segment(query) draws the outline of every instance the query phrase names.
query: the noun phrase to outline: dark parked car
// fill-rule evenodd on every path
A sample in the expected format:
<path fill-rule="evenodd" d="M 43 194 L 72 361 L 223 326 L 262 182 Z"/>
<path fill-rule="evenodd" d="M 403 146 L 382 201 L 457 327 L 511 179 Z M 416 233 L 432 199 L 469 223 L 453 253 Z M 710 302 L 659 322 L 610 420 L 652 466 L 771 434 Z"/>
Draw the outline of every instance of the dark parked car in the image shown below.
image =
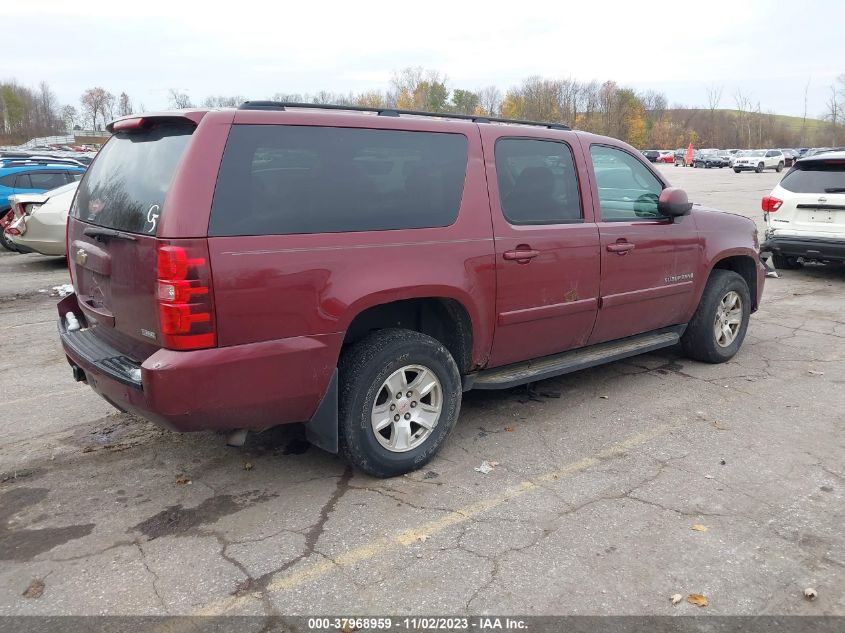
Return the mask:
<path fill-rule="evenodd" d="M 711 168 L 716 167 L 721 168 L 729 165 L 730 164 L 728 159 L 715 152 L 696 152 L 693 159 L 693 168 Z"/>
<path fill-rule="evenodd" d="M 797 159 L 798 155 L 796 151 L 791 149 L 781 149 L 784 157 L 784 167 L 791 167 Z"/>
<path fill-rule="evenodd" d="M 656 150 L 644 150 L 642 153 L 650 162 L 655 163 L 660 156 L 660 152 Z"/>
<path fill-rule="evenodd" d="M 620 141 L 551 124 L 510 125 L 508 121 L 446 115 L 421 116 L 394 110 L 338 113 L 323 107 L 248 101 L 239 110 L 183 111 L 121 118 L 107 127 L 113 132 L 80 184 L 68 224 L 69 261 L 74 293 L 59 302 L 60 338 L 76 379 L 87 383 L 113 405 L 180 431 L 263 429 L 284 423 L 304 423 L 308 439 L 376 476 L 394 476 L 423 466 L 438 450 L 456 423 L 464 390 L 503 389 L 680 343 L 689 357 L 718 364 L 737 354 L 764 288 L 755 225 L 750 219 L 693 206 L 635 149 Z"/>

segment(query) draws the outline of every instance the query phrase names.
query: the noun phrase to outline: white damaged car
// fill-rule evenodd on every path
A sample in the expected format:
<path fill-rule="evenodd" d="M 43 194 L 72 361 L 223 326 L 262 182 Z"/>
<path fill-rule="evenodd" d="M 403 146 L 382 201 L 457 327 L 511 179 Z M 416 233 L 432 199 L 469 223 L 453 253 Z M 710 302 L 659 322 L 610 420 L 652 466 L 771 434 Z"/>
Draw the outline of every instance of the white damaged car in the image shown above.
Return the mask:
<path fill-rule="evenodd" d="M 12 242 L 17 250 L 22 253 L 37 253 L 54 256 L 66 256 L 66 227 L 69 210 L 79 183 L 74 182 L 41 194 L 19 194 L 9 197 L 14 218 L 5 231 L 6 238 Z"/>

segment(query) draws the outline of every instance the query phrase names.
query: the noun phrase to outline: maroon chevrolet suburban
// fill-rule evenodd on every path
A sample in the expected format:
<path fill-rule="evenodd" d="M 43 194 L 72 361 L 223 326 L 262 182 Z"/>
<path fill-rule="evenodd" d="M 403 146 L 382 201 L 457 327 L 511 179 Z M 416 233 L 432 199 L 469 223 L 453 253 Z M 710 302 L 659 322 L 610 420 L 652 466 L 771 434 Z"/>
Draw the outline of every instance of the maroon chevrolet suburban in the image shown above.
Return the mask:
<path fill-rule="evenodd" d="M 433 457 L 457 421 L 463 390 L 508 388 L 677 344 L 692 359 L 715 363 L 732 359 L 744 340 L 750 315 L 759 305 L 764 280 L 755 225 L 747 218 L 691 205 L 683 191 L 672 187 L 636 150 L 620 141 L 549 124 L 478 117 L 248 101 L 236 110 L 196 110 L 130 116 L 111 123 L 112 134 L 80 184 L 68 225 L 68 260 L 75 293 L 59 302 L 60 336 L 76 380 L 85 381 L 110 404 L 176 430 L 261 430 L 284 423 L 304 423 L 308 439 L 376 476 L 394 476 L 419 467 Z"/>

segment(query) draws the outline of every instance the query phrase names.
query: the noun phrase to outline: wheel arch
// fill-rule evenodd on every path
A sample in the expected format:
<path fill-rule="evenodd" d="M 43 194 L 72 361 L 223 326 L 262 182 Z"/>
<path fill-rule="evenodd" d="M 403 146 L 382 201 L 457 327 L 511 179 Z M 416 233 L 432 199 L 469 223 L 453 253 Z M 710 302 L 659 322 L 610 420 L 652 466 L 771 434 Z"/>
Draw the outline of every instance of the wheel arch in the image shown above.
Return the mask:
<path fill-rule="evenodd" d="M 752 312 L 757 310 L 758 306 L 758 277 L 757 273 L 758 265 L 753 257 L 749 254 L 745 253 L 739 254 L 727 254 L 713 263 L 708 278 L 714 270 L 729 270 L 735 272 L 744 278 L 748 286 L 752 304 Z"/>
<path fill-rule="evenodd" d="M 478 364 L 474 347 L 478 342 L 474 332 L 472 315 L 463 302 L 451 296 L 425 294 L 384 301 L 369 301 L 358 306 L 356 310 L 352 311 L 346 328 L 341 351 L 374 331 L 389 328 L 400 328 L 420 332 L 438 340 L 450 351 L 462 375 L 467 373 Z"/>

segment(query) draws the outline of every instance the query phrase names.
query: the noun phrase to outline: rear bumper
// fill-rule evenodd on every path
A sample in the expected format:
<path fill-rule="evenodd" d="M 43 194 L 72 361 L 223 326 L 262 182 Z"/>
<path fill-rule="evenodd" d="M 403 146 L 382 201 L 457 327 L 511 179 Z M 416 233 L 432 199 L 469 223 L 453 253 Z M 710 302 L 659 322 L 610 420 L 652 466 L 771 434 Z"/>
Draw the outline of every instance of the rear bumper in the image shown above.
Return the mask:
<path fill-rule="evenodd" d="M 761 246 L 761 251 L 769 251 L 778 255 L 794 257 L 800 257 L 813 260 L 836 261 L 845 261 L 845 240 L 839 240 L 827 238 L 804 238 L 793 236 L 771 236 Z"/>
<path fill-rule="evenodd" d="M 183 352 L 161 349 L 140 363 L 124 356 L 94 334 L 93 328 L 68 332 L 61 316 L 72 310 L 85 323 L 74 294 L 59 302 L 59 331 L 65 353 L 77 379 L 83 380 L 108 402 L 119 409 L 145 418 L 167 428 L 181 432 L 238 429 L 262 430 L 280 424 L 311 421 L 329 387 L 343 338 L 342 334 L 297 337 L 228 347 Z"/>

